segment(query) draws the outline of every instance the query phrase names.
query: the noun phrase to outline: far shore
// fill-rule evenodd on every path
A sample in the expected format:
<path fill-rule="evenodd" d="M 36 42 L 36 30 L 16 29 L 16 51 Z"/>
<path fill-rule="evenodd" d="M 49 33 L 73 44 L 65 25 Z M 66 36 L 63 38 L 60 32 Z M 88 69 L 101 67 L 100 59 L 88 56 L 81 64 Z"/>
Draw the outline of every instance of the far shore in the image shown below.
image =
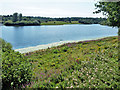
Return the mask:
<path fill-rule="evenodd" d="M 15 49 L 15 51 L 17 51 L 23 54 L 23 53 L 27 53 L 32 52 L 43 49 L 45 49 L 58 46 L 63 45 L 69 43 L 74 43 L 81 42 L 90 41 L 102 39 L 106 38 L 108 37 L 103 37 L 101 38 L 88 39 L 78 40 L 66 41 L 62 41 L 48 44 L 43 45 L 39 45 L 25 48 Z M 110 37 L 115 37 L 113 36 L 107 36 Z"/>
<path fill-rule="evenodd" d="M 59 24 L 46 24 L 34 25 L 4 25 L 3 23 L 2 27 L 3 25 L 6 26 L 38 26 L 51 25 L 65 25 L 78 24 L 83 24 L 81 23 L 68 23 L 62 24 L 63 23 Z M 86 25 L 86 24 L 85 23 L 85 25 Z"/>
<path fill-rule="evenodd" d="M 89 24 L 94 24 L 92 23 L 80 23 L 77 21 L 72 21 L 71 23 L 67 22 L 60 21 L 59 23 L 59 21 L 55 21 L 55 24 L 54 22 L 50 22 L 46 23 L 44 22 L 40 24 L 3 24 L 1 25 L 10 26 L 36 26 L 49 25 L 60 25 L 73 24 L 86 24 L 84 25 Z"/>

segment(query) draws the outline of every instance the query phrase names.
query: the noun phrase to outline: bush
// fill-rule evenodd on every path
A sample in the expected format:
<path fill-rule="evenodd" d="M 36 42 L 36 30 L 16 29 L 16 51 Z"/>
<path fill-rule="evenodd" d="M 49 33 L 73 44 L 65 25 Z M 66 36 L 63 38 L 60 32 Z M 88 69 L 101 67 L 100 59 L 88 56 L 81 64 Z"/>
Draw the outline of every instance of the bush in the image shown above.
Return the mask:
<path fill-rule="evenodd" d="M 4 25 L 11 25 L 13 22 L 10 20 L 6 21 L 5 20 Z"/>
<path fill-rule="evenodd" d="M 32 75 L 31 70 L 31 63 L 28 62 L 30 61 L 27 61 L 25 57 L 21 54 L 18 52 L 14 52 L 16 51 L 12 50 L 12 47 L 10 43 L 6 43 L 3 39 L 2 42 L 2 78 L 3 88 L 8 88 L 19 87 L 23 84 L 27 83 L 28 81 L 29 83 Z"/>
<path fill-rule="evenodd" d="M 34 20 L 36 21 L 26 21 L 22 20 L 22 21 L 13 22 L 9 20 L 9 21 L 4 22 L 4 25 L 9 26 L 27 26 L 36 25 L 40 25 L 40 21 Z"/>

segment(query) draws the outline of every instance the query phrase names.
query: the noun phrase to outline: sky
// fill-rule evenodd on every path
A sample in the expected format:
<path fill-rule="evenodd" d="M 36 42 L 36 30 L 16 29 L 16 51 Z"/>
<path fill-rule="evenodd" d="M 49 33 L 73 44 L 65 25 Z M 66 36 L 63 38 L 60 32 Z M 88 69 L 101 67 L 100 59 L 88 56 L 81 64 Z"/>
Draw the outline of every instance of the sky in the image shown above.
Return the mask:
<path fill-rule="evenodd" d="M 93 14 L 94 10 L 95 12 L 95 8 L 94 4 L 98 1 L 96 0 L 0 0 L 0 15 L 10 15 L 16 12 L 24 14 L 22 15 L 25 16 L 33 16 L 50 17 L 102 17 L 104 16 L 100 13 L 101 14 Z"/>

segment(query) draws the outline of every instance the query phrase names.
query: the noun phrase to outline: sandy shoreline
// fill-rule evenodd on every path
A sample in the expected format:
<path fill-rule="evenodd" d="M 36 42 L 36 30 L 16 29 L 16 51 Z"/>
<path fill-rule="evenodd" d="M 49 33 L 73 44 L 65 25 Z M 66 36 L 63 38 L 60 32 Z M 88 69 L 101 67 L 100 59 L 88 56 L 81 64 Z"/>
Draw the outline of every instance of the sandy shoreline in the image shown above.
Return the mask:
<path fill-rule="evenodd" d="M 104 38 L 106 37 L 102 37 L 102 38 L 88 39 L 79 40 L 67 41 L 62 41 L 48 44 L 43 45 L 39 45 L 25 48 L 15 49 L 15 51 L 17 51 L 21 53 L 26 53 L 36 51 L 42 49 L 47 49 L 49 47 L 50 48 L 56 46 L 62 45 L 66 43 L 70 43 L 84 41 L 91 40 L 95 40 Z M 110 35 L 110 37 L 111 37 L 111 36 Z"/>

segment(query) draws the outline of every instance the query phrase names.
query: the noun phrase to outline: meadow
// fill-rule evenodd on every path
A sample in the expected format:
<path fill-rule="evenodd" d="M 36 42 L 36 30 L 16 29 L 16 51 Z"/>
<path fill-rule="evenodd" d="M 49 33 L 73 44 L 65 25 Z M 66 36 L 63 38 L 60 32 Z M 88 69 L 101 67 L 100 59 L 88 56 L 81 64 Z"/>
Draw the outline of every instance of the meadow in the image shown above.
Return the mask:
<path fill-rule="evenodd" d="M 72 22 L 66 21 L 67 22 L 63 21 L 50 21 L 46 22 L 42 22 L 41 25 L 58 25 L 71 24 L 81 24 L 77 21 L 70 21 Z"/>
<path fill-rule="evenodd" d="M 24 54 L 25 58 L 32 64 L 32 78 L 30 82 L 31 83 L 24 84 L 23 83 L 22 88 L 120 88 L 120 84 L 119 80 L 120 78 L 118 68 L 118 37 L 116 36 L 114 37 L 109 37 L 101 39 L 88 41 L 83 41 L 76 43 L 69 43 L 59 46 L 41 50 Z"/>

